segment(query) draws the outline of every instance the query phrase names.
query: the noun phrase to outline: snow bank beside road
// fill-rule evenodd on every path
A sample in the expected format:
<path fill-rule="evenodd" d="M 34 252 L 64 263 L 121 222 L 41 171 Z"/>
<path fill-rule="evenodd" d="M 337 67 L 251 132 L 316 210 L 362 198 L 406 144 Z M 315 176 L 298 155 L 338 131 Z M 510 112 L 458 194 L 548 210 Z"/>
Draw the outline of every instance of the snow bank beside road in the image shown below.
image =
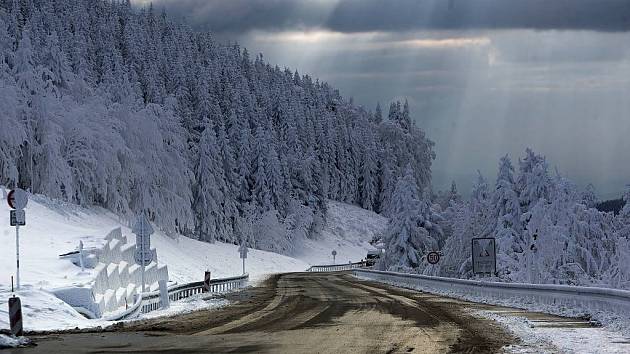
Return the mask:
<path fill-rule="evenodd" d="M 0 335 L 0 349 L 15 348 L 23 346 L 26 346 L 31 344 L 30 340 L 24 337 L 16 337 L 18 338 L 8 336 L 1 334 Z"/>
<path fill-rule="evenodd" d="M 26 212 L 26 226 L 20 228 L 20 257 L 22 290 L 16 294 L 22 298 L 25 331 L 48 330 L 107 325 L 105 321 L 87 320 L 72 308 L 53 296 L 49 291 L 56 288 L 86 284 L 95 278 L 94 269 L 86 269 L 84 273 L 69 260 L 58 259 L 60 254 L 76 250 L 80 240 L 87 247 L 103 245 L 105 236 L 113 229 L 122 225 L 117 216 L 101 208 L 85 208 L 52 200 L 42 196 L 31 196 Z M 329 208 L 328 223 L 318 237 L 307 241 L 293 257 L 257 250 L 250 250 L 246 263 L 246 270 L 254 282 L 264 278 L 267 274 L 280 272 L 303 271 L 315 264 L 332 261 L 330 253 L 333 248 L 338 251 L 337 262 L 355 261 L 365 257 L 367 250 L 372 248 L 368 242 L 376 232 L 384 229 L 387 220 L 373 213 L 354 206 L 331 202 Z M 151 244 L 157 249 L 159 263 L 168 265 L 170 279 L 179 283 L 184 283 L 202 280 L 205 269 L 210 269 L 213 278 L 234 276 L 242 274 L 242 261 L 238 255 L 238 245 L 219 243 L 211 244 L 182 237 L 172 238 L 159 231 L 152 236 Z M 15 272 L 15 229 L 6 223 L 0 223 L 0 243 L 4 246 L 0 258 L 0 329 L 8 329 L 7 301 L 10 296 L 10 278 Z M 122 232 L 132 244 L 135 238 L 128 227 L 122 227 Z M 9 211 L 5 200 L 0 200 L 0 215 L 8 215 Z M 184 306 L 188 311 L 191 306 Z"/>
<path fill-rule="evenodd" d="M 25 285 L 21 291 L 14 293 L 20 298 L 22 305 L 22 313 L 24 321 L 24 330 L 35 330 L 42 331 L 92 327 L 107 325 L 108 322 L 101 320 L 89 320 L 78 313 L 75 309 L 45 290 L 37 289 L 29 285 Z M 0 288 L 0 329 L 9 329 L 8 300 L 11 296 L 10 289 L 3 287 Z"/>
<path fill-rule="evenodd" d="M 48 292 L 56 288 L 86 284 L 93 280 L 95 276 L 93 268 L 83 271 L 69 260 L 58 259 L 60 254 L 75 250 L 80 240 L 88 247 L 102 245 L 104 236 L 112 229 L 121 225 L 119 219 L 111 213 L 99 208 L 86 209 L 69 204 L 55 202 L 40 196 L 33 196 L 26 210 L 26 226 L 20 228 L 20 256 L 22 289 L 15 294 L 22 299 L 25 331 L 47 330 L 90 327 L 109 324 L 104 321 L 87 320 L 74 309 Z M 181 283 L 202 280 L 205 268 L 211 270 L 213 278 L 240 275 L 242 271 L 242 262 L 238 256 L 237 246 L 219 243 L 210 244 L 193 240 L 185 237 L 171 238 L 157 231 L 152 237 L 152 246 L 157 249 L 159 262 L 168 264 L 171 280 Z M 0 242 L 6 246 L 0 259 L 0 329 L 9 329 L 7 303 L 10 296 L 10 279 L 15 273 L 15 230 L 6 223 L 0 226 Z M 310 265 L 300 260 L 268 252 L 253 250 L 248 253 L 246 267 L 254 281 L 269 273 L 305 270 Z M 129 228 L 122 227 L 123 233 L 132 244 L 136 240 Z M 8 214 L 6 203 L 1 201 L 0 214 Z"/>
<path fill-rule="evenodd" d="M 522 343 L 503 349 L 507 353 L 578 353 L 582 354 L 589 353 L 595 354 L 600 353 L 630 353 L 630 342 L 621 333 L 605 328 L 590 328 L 563 326 L 562 322 L 557 323 L 542 321 L 532 321 L 523 316 L 517 315 L 508 315 L 491 311 L 476 311 L 476 315 L 494 320 L 502 325 L 521 339 Z"/>

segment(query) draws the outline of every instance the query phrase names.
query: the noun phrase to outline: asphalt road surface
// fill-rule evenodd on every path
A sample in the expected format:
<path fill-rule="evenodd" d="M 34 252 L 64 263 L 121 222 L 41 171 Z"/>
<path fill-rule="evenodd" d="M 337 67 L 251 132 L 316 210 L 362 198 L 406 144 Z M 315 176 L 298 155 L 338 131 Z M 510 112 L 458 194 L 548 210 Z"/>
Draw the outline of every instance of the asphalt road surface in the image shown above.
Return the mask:
<path fill-rule="evenodd" d="M 262 284 L 228 296 L 233 304 L 218 309 L 199 311 L 174 317 L 139 321 L 118 326 L 103 332 L 54 334 L 34 337 L 38 347 L 14 350 L 15 353 L 219 353 L 227 352 L 296 353 L 492 353 L 517 340 L 493 322 L 471 316 L 468 309 L 472 304 L 372 282 L 361 281 L 345 273 L 293 273 L 274 276 Z"/>

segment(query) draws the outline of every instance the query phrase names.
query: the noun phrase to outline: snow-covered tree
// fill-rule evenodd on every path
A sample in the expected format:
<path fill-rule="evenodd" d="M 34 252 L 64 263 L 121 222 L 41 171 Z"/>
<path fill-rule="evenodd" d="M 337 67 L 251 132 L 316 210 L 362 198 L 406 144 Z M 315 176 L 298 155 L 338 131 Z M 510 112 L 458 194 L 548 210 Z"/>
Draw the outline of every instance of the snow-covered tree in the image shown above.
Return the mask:
<path fill-rule="evenodd" d="M 221 157 L 214 130 L 210 127 L 206 127 L 203 132 L 200 142 L 199 160 L 195 170 L 197 184 L 194 192 L 195 196 L 194 206 L 196 211 L 196 230 L 199 240 L 212 241 L 223 239 L 226 236 L 220 234 L 224 229 L 225 217 L 222 206 L 224 202 L 227 189 L 224 172 L 220 158 Z"/>
<path fill-rule="evenodd" d="M 497 272 L 508 277 L 519 267 L 519 258 L 523 253 L 526 246 L 524 241 L 521 236 L 522 230 L 520 218 L 521 216 L 521 210 L 518 195 L 515 189 L 514 170 L 512 163 L 507 155 L 502 157 L 499 163 L 499 168 L 493 196 L 494 216 L 497 218 L 496 223 L 495 235 L 497 242 L 499 256 Z"/>
<path fill-rule="evenodd" d="M 424 199 L 418 190 L 417 184 L 414 177 L 412 168 L 408 166 L 404 176 L 398 180 L 393 198 L 392 218 L 390 220 L 384 236 L 386 247 L 385 256 L 380 263 L 381 269 L 416 271 L 423 264 L 424 258 L 428 252 L 439 250 L 439 242 L 442 232 L 437 222 L 439 218 L 430 207 L 428 200 Z"/>
<path fill-rule="evenodd" d="M 528 148 L 524 159 L 519 161 L 519 172 L 516 183 L 516 188 L 519 193 L 520 201 L 525 211 L 534 206 L 540 198 L 544 198 L 548 200 L 551 190 L 551 179 L 549 176 L 547 163 L 545 157 L 535 154 L 532 150 Z"/>
<path fill-rule="evenodd" d="M 584 205 L 588 208 L 595 208 L 599 200 L 596 193 L 595 188 L 593 184 L 589 183 L 585 188 L 583 192 L 582 193 L 582 201 Z"/>

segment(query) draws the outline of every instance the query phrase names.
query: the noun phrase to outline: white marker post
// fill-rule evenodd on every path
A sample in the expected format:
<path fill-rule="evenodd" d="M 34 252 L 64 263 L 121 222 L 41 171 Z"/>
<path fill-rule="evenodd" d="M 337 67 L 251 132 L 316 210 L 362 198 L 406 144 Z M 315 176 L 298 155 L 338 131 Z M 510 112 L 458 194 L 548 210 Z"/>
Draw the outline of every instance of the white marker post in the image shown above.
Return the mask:
<path fill-rule="evenodd" d="M 83 251 L 83 244 L 82 240 L 80 240 L 79 247 L 79 260 L 82 274 L 83 272 L 84 274 L 85 269 Z"/>
<path fill-rule="evenodd" d="M 168 309 L 170 306 L 170 304 L 168 292 L 167 281 L 165 280 L 160 280 L 158 281 L 159 287 L 160 299 L 161 305 L 161 309 Z"/>
<path fill-rule="evenodd" d="M 142 287 L 141 285 L 142 293 L 146 292 L 145 291 L 145 263 L 143 259 L 141 262 L 141 277 Z M 144 257 L 144 241 L 142 241 L 141 244 L 141 252 Z M 142 226 L 142 231 L 143 233 L 144 229 Z"/>
<path fill-rule="evenodd" d="M 245 265 L 245 261 L 247 257 L 247 254 L 248 250 L 245 244 L 242 244 L 239 248 L 240 258 L 242 259 L 243 267 L 243 275 L 246 274 Z"/>
<path fill-rule="evenodd" d="M 7 198 L 8 205 L 12 210 L 10 212 L 10 225 L 16 227 L 16 288 L 20 290 L 20 281 L 19 246 L 19 227 L 25 225 L 25 213 L 23 209 L 25 208 L 28 202 L 28 195 L 24 190 L 17 188 L 8 193 Z"/>

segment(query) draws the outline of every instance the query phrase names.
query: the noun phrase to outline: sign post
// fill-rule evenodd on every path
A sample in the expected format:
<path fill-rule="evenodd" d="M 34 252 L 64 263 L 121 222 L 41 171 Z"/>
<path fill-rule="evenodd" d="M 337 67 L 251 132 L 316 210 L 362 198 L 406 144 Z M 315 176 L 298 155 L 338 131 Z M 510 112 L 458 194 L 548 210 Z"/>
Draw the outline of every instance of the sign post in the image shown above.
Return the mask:
<path fill-rule="evenodd" d="M 16 287 L 19 291 L 20 287 L 19 245 L 19 227 L 25 225 L 25 213 L 24 209 L 28 203 L 28 195 L 24 190 L 17 188 L 8 193 L 7 198 L 8 205 L 12 210 L 10 212 L 10 225 L 16 227 Z"/>
<path fill-rule="evenodd" d="M 83 247 L 84 247 L 83 244 L 82 240 L 80 240 L 79 245 L 79 260 L 82 274 L 85 270 L 84 258 Z"/>
<path fill-rule="evenodd" d="M 337 254 L 336 250 L 333 250 L 332 252 L 333 260 L 333 264 L 336 264 L 335 259 Z"/>
<path fill-rule="evenodd" d="M 136 248 L 134 257 L 137 264 L 141 265 L 142 283 L 142 292 L 145 292 L 145 266 L 150 264 L 153 260 L 153 254 L 150 249 L 150 235 L 154 233 L 154 231 L 150 223 L 144 214 L 138 216 L 132 228 L 132 232 L 136 235 Z"/>
<path fill-rule="evenodd" d="M 248 250 L 244 242 L 239 248 L 238 250 L 239 250 L 240 257 L 242 260 L 243 270 L 243 274 L 246 274 L 245 265 L 245 261 L 247 257 L 247 254 Z"/>
<path fill-rule="evenodd" d="M 472 238 L 472 251 L 473 273 L 478 274 L 496 274 L 496 244 L 494 238 Z"/>
<path fill-rule="evenodd" d="M 169 298 L 168 289 L 166 280 L 158 280 L 160 296 L 161 308 L 163 309 L 167 309 L 170 307 L 170 303 Z"/>
<path fill-rule="evenodd" d="M 539 274 L 537 270 L 537 263 L 535 259 L 537 254 L 538 249 L 536 243 L 538 236 L 538 229 L 536 229 L 534 233 L 530 237 L 530 241 L 531 245 L 530 245 L 528 254 L 529 282 L 532 283 L 538 283 L 538 276 Z"/>
<path fill-rule="evenodd" d="M 211 283 L 211 272 L 209 269 L 205 271 L 204 276 L 203 292 L 210 292 L 211 288 L 210 281 Z"/>

